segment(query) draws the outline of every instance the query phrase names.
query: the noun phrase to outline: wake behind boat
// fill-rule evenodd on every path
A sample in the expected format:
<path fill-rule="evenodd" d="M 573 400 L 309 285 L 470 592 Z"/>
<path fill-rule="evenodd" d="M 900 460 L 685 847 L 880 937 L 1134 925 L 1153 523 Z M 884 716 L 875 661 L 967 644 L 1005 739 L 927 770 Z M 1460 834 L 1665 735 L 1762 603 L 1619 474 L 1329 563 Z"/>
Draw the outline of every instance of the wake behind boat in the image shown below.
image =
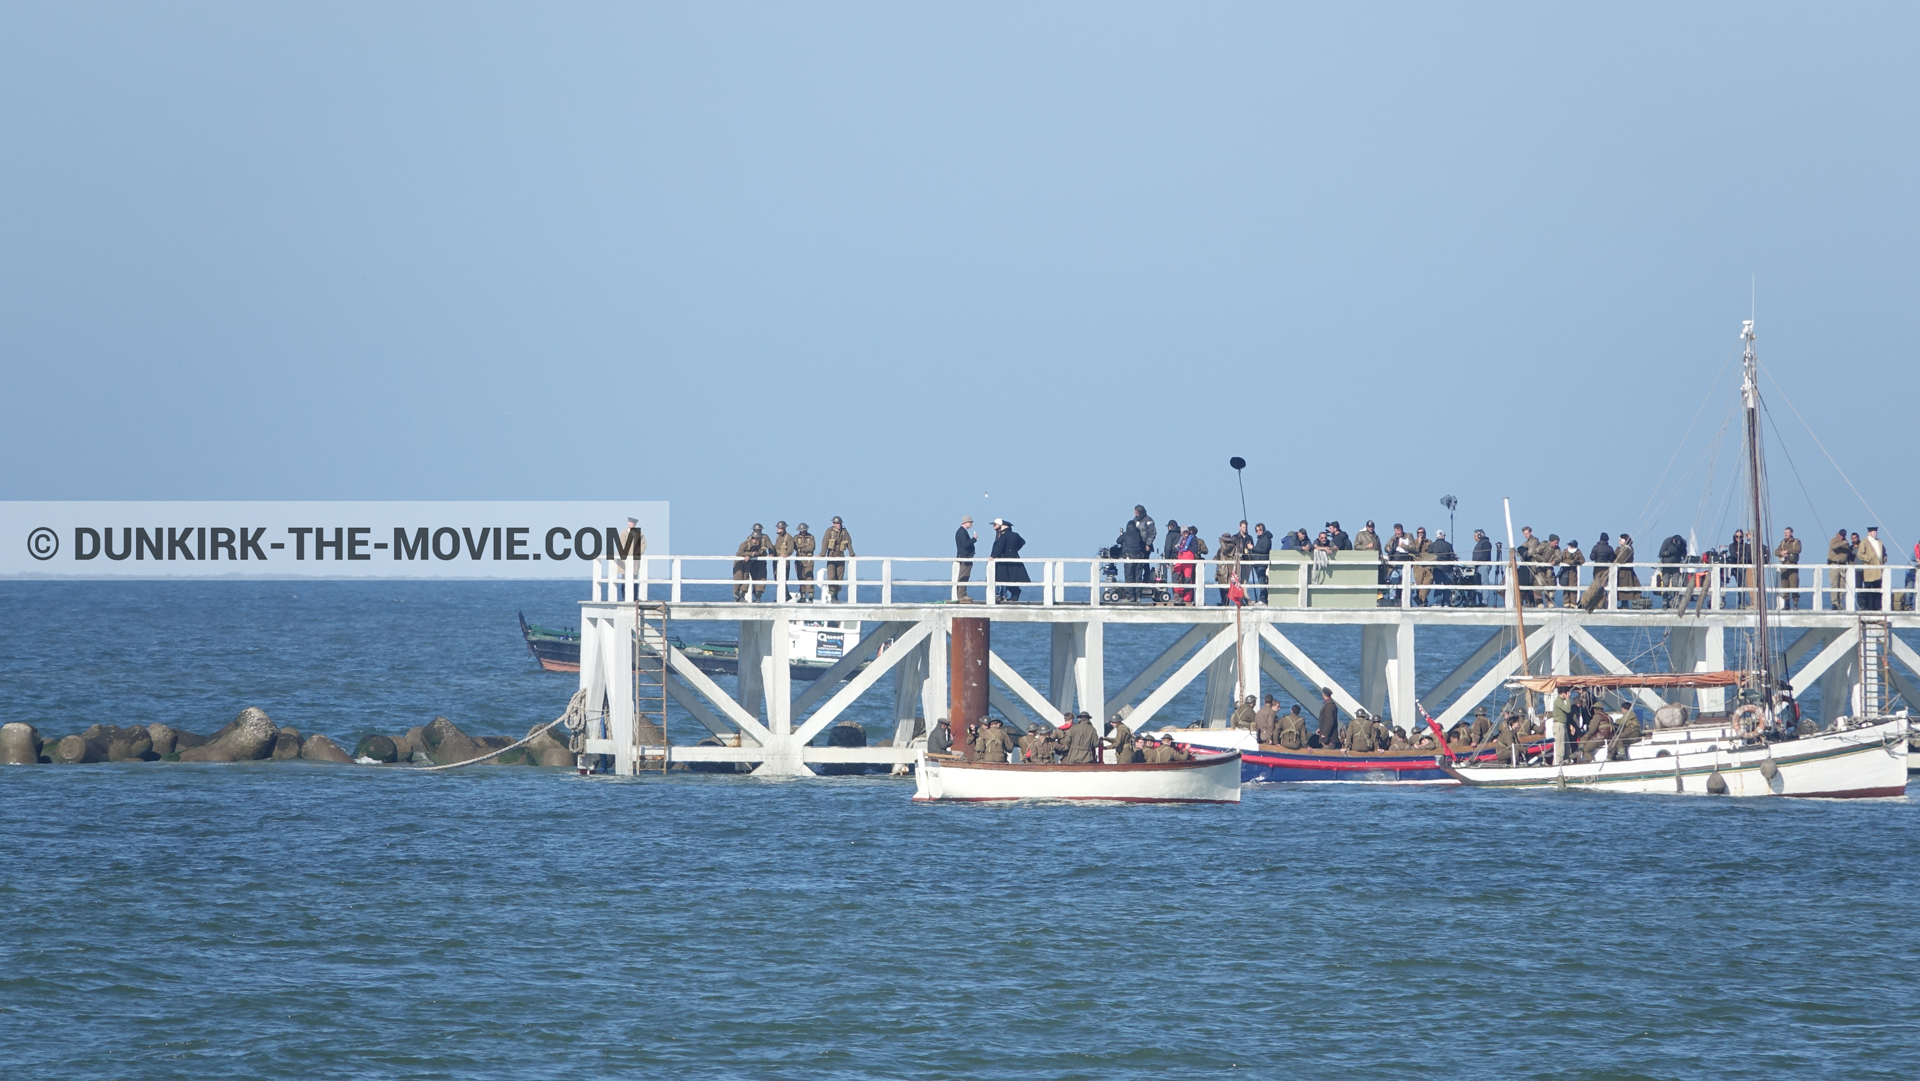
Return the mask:
<path fill-rule="evenodd" d="M 1028 800 L 1092 801 L 1142 803 L 1236 803 L 1240 802 L 1241 754 L 1232 751 L 1175 763 L 1022 763 L 967 761 L 958 756 L 922 753 L 916 761 L 917 788 L 914 801 L 1005 802 Z"/>

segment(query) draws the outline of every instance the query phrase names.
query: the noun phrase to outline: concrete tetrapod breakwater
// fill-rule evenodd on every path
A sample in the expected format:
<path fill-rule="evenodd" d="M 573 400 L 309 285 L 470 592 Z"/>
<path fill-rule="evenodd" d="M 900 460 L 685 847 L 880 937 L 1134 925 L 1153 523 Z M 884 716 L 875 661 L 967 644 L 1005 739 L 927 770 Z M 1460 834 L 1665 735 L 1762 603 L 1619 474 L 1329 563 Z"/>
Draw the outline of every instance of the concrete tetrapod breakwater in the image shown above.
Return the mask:
<path fill-rule="evenodd" d="M 314 763 L 387 765 L 392 764 L 449 765 L 475 760 L 516 742 L 511 736 L 471 736 L 445 717 L 395 736 L 372 734 L 356 739 L 351 753 L 325 734 L 302 735 L 296 728 L 276 726 L 264 711 L 250 706 L 209 737 L 158 723 L 141 726 L 93 725 L 81 732 L 57 737 L 43 736 L 36 726 L 18 721 L 0 725 L 0 765 L 71 764 L 114 762 L 229 762 L 301 760 Z M 576 758 L 564 739 L 549 731 L 480 764 L 573 767 Z"/>

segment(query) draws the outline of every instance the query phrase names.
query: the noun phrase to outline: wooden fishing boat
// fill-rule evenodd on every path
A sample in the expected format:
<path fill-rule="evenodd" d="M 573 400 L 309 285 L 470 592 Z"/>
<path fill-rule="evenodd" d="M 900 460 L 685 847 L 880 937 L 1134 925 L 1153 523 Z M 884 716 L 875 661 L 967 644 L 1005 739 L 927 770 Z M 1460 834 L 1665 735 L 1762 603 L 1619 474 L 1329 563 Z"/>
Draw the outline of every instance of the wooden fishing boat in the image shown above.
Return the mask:
<path fill-rule="evenodd" d="M 1860 717 L 1842 718 L 1825 732 L 1803 732 L 1798 707 L 1781 673 L 1786 666 L 1773 637 L 1769 604 L 1762 593 L 1760 602 L 1749 605 L 1753 620 L 1744 669 L 1720 671 L 1533 677 L 1522 661 L 1523 676 L 1508 684 L 1530 695 L 1561 696 L 1551 725 L 1555 739 L 1552 757 L 1544 764 L 1456 763 L 1442 767 L 1466 785 L 1501 789 L 1563 788 L 1622 792 L 1842 798 L 1896 796 L 1905 793 L 1910 722 L 1906 715 L 1883 716 L 1878 690 L 1860 704 Z M 1654 730 L 1623 746 L 1599 744 L 1589 761 L 1572 761 L 1568 705 L 1583 710 L 1594 694 L 1629 690 L 1706 691 L 1738 701 L 1729 715 L 1664 726 L 1658 713 Z M 1745 570 L 1756 587 L 1766 582 L 1768 538 L 1755 336 L 1751 319 L 1742 328 L 1748 537 L 1755 538 Z M 1862 668 L 1882 661 L 1866 653 L 1870 639 L 1863 621 L 1861 637 Z M 1524 624 L 1518 625 L 1518 641 L 1525 641 Z M 1681 707 L 1671 702 L 1659 712 Z"/>
<path fill-rule="evenodd" d="M 971 762 L 957 756 L 920 754 L 916 760 L 917 790 L 913 800 L 923 802 L 1087 801 L 1141 803 L 1238 803 L 1240 799 L 1241 754 L 1232 752 L 1172 763 L 1030 764 Z"/>
<path fill-rule="evenodd" d="M 1318 783 L 1454 785 L 1460 782 L 1443 768 L 1446 752 L 1434 749 L 1403 748 L 1369 752 L 1353 752 L 1342 749 L 1292 748 L 1256 743 L 1253 733 L 1243 729 L 1166 729 L 1154 733 L 1188 749 L 1201 752 L 1235 750 L 1242 754 L 1242 783 Z M 1497 751 L 1491 744 L 1454 754 L 1462 762 L 1492 761 Z M 1524 758 L 1538 756 L 1551 750 L 1552 740 L 1542 735 L 1523 747 Z"/>
<path fill-rule="evenodd" d="M 1741 736 L 1738 724 L 1721 724 L 1717 738 L 1699 738 L 1709 726 L 1690 726 L 1694 731 L 1667 730 L 1684 739 L 1660 739 L 1661 731 L 1628 747 L 1625 756 L 1586 763 L 1509 767 L 1492 764 L 1460 764 L 1442 767 L 1466 785 L 1505 789 L 1582 789 L 1619 792 L 1846 798 L 1903 796 L 1907 782 L 1907 718 L 1892 718 L 1836 728 L 1800 739 L 1781 741 L 1751 740 Z"/>
<path fill-rule="evenodd" d="M 517 613 L 523 638 L 532 654 L 541 667 L 546 671 L 578 673 L 580 666 L 580 632 L 543 627 L 528 623 L 523 613 Z"/>

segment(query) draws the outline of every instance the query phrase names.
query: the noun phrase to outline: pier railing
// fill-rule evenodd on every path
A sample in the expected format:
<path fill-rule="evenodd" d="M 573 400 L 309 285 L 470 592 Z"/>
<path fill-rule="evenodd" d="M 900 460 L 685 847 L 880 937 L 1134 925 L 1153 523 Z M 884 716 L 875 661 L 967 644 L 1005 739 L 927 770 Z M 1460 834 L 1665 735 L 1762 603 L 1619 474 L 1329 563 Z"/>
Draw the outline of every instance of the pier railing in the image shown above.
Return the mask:
<path fill-rule="evenodd" d="M 1504 562 L 1315 560 L 1288 551 L 1268 561 L 1071 558 L 975 559 L 875 556 L 741 559 L 731 556 L 657 556 L 593 561 L 592 600 L 751 605 L 781 601 L 849 605 L 916 605 L 965 599 L 990 607 L 1007 602 L 998 591 L 1018 587 L 1020 604 L 1132 607 L 1150 602 L 1219 606 L 1236 579 L 1251 603 L 1302 608 L 1511 607 L 1516 597 L 1528 607 L 1570 607 L 1584 603 L 1615 611 L 1723 611 L 1749 609 L 1762 590 L 1771 608 L 1822 611 L 1916 611 L 1915 567 L 1903 564 L 1767 566 L 1757 588 L 1750 567 L 1702 563 L 1587 564 L 1577 568 L 1521 562 L 1519 580 L 1509 582 Z M 800 574 L 801 563 L 812 563 L 811 574 Z M 1018 572 L 1020 581 L 998 580 Z M 1588 597 L 1597 577 L 1600 592 Z"/>

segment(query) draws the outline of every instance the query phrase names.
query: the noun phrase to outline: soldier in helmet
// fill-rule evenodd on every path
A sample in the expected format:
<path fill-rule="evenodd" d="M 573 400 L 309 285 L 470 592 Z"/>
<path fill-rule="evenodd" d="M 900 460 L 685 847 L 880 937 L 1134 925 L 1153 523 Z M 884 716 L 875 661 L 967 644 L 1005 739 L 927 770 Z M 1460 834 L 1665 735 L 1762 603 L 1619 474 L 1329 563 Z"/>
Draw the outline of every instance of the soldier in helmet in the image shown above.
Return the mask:
<path fill-rule="evenodd" d="M 1126 764 L 1132 762 L 1135 742 L 1133 733 L 1120 714 L 1116 714 L 1110 722 L 1106 738 L 1102 741 L 1102 745 L 1111 748 L 1115 754 L 1115 763 Z"/>
<path fill-rule="evenodd" d="M 1091 722 L 1091 713 L 1082 710 L 1065 736 L 1066 750 L 1064 761 L 1070 764 L 1084 764 L 1097 762 L 1100 737 Z"/>
<path fill-rule="evenodd" d="M 777 582 L 783 578 L 790 584 L 779 588 L 779 600 L 784 601 L 791 599 L 793 591 L 792 581 L 794 577 L 790 557 L 795 553 L 796 545 L 795 537 L 787 532 L 787 522 L 777 521 L 771 543 L 771 550 L 774 557 L 774 570 L 773 577 Z"/>
<path fill-rule="evenodd" d="M 733 579 L 738 583 L 735 587 L 735 601 L 745 600 L 749 586 L 745 583 L 753 582 L 753 600 L 757 602 L 763 599 L 765 593 L 766 561 L 773 551 L 771 541 L 764 532 L 761 523 L 755 523 L 748 538 L 738 546 L 733 567 Z"/>
<path fill-rule="evenodd" d="M 850 535 L 845 528 L 840 517 L 835 516 L 823 537 L 823 552 L 827 559 L 828 592 L 830 601 L 839 601 L 843 587 L 839 583 L 847 578 L 847 558 L 855 556 Z"/>
<path fill-rule="evenodd" d="M 1306 719 L 1297 702 L 1290 707 L 1290 712 L 1279 717 L 1277 742 L 1282 748 L 1293 749 L 1301 749 L 1307 747 L 1308 739 Z"/>
<path fill-rule="evenodd" d="M 1487 708 L 1483 705 L 1476 708 L 1473 716 L 1472 731 L 1473 744 L 1477 747 L 1484 745 L 1493 726 Z"/>
<path fill-rule="evenodd" d="M 816 538 L 811 534 L 807 523 L 801 521 L 794 536 L 794 573 L 799 582 L 799 601 L 810 602 L 814 599 L 814 562 L 812 558 L 816 550 Z"/>
<path fill-rule="evenodd" d="M 1246 695 L 1242 703 L 1233 711 L 1230 720 L 1230 726 L 1239 729 L 1253 730 L 1255 720 L 1258 714 L 1257 701 L 1255 695 Z"/>
<path fill-rule="evenodd" d="M 988 720 L 982 731 L 978 746 L 978 758 L 982 761 L 992 763 L 1006 763 L 1015 744 L 1011 734 L 1005 729 L 1003 720 L 997 717 Z"/>
<path fill-rule="evenodd" d="M 1362 706 L 1345 729 L 1344 748 L 1351 753 L 1367 753 L 1376 750 L 1374 729 L 1372 715 Z"/>

